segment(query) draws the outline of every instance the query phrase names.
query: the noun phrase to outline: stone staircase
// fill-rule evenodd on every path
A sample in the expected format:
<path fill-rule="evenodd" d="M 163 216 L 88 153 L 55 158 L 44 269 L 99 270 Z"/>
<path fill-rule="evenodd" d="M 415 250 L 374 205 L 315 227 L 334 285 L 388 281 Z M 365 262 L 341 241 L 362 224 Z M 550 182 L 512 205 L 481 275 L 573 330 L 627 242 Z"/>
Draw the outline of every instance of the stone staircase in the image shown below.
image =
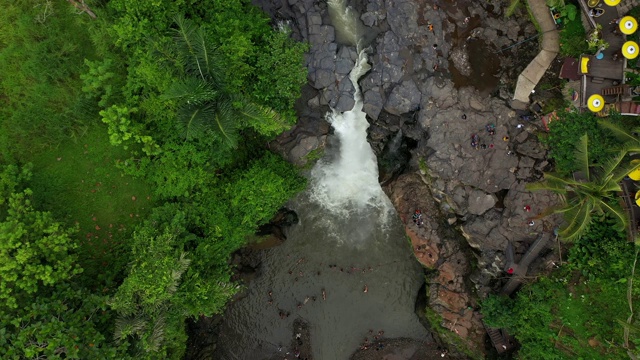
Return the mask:
<path fill-rule="evenodd" d="M 618 10 L 618 13 L 622 16 L 626 15 L 633 7 L 640 6 L 640 0 L 622 0 L 620 4 L 617 6 Z"/>
<path fill-rule="evenodd" d="M 509 344 L 503 333 L 500 329 L 487 327 L 483 322 L 486 331 L 495 349 L 500 354 L 504 352 L 511 347 L 507 344 Z"/>
<path fill-rule="evenodd" d="M 602 89 L 602 93 L 601 94 L 605 96 L 612 95 L 624 95 L 628 93 L 629 86 L 627 85 L 620 85 L 618 86 L 610 87 Z"/>

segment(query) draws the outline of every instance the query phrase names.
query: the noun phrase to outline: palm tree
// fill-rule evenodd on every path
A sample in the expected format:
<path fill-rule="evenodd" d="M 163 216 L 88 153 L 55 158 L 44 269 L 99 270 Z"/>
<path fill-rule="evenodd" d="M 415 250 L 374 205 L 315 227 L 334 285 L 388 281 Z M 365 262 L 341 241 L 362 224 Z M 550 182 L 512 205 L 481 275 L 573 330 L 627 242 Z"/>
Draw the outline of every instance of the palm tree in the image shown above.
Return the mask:
<path fill-rule="evenodd" d="M 529 184 L 527 188 L 533 190 L 549 190 L 558 194 L 562 200 L 562 205 L 547 209 L 542 216 L 554 213 L 562 213 L 565 221 L 564 226 L 560 229 L 559 236 L 568 241 L 576 239 L 584 234 L 592 220 L 594 215 L 603 215 L 607 213 L 617 220 L 618 226 L 622 231 L 628 226 L 629 220 L 616 199 L 617 193 L 621 191 L 620 182 L 628 173 L 640 167 L 640 164 L 625 165 L 624 161 L 627 153 L 626 149 L 621 150 L 607 162 L 603 164 L 593 164 L 589 157 L 588 149 L 589 141 L 588 137 L 585 133 L 580 139 L 576 147 L 575 156 L 580 175 L 583 179 L 578 180 L 574 177 L 566 178 L 553 173 L 544 173 L 544 180 L 538 183 Z"/>
<path fill-rule="evenodd" d="M 621 141 L 626 150 L 631 153 L 635 153 L 640 152 L 640 137 L 637 135 L 640 134 L 640 127 L 633 128 L 630 132 L 626 130 L 620 126 L 610 121 L 604 120 L 600 119 L 602 120 L 598 120 L 598 124 L 602 127 L 608 130 L 612 133 L 614 137 Z"/>
<path fill-rule="evenodd" d="M 264 135 L 273 135 L 285 129 L 285 122 L 274 110 L 254 103 L 241 94 L 231 93 L 227 84 L 219 54 L 208 39 L 206 33 L 192 22 L 180 15 L 175 18 L 177 28 L 173 30 L 177 53 L 177 59 L 184 72 L 182 78 L 171 86 L 164 95 L 165 99 L 178 100 L 177 123 L 178 130 L 183 137 L 190 139 L 212 134 L 225 145 L 232 148 L 237 146 L 238 131 L 250 127 Z"/>

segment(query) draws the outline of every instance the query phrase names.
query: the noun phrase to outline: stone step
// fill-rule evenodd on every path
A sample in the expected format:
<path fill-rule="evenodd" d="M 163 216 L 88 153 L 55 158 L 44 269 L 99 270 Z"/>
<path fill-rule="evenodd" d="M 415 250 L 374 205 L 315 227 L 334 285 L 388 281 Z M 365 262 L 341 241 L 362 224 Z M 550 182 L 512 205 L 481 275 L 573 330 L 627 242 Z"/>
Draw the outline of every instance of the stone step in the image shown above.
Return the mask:
<path fill-rule="evenodd" d="M 601 94 L 606 96 L 607 95 L 621 95 L 626 93 L 628 88 L 628 85 L 620 85 L 622 86 L 618 86 L 610 87 L 602 89 Z"/>
<path fill-rule="evenodd" d="M 501 331 L 499 329 L 491 328 L 486 327 L 487 334 L 488 334 L 493 345 L 499 354 L 505 351 L 506 343 L 503 336 Z"/>

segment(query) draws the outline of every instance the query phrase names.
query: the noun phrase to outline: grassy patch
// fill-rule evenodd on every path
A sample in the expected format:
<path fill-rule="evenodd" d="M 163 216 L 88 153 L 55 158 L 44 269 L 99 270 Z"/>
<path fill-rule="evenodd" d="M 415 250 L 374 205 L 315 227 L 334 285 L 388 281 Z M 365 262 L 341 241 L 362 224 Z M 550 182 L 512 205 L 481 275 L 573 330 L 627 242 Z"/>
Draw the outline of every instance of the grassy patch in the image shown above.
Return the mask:
<path fill-rule="evenodd" d="M 519 6 L 520 4 L 520 0 L 511 0 L 509 5 L 505 10 L 505 17 L 511 17 Z"/>
<path fill-rule="evenodd" d="M 484 355 L 480 352 L 475 351 L 467 346 L 467 345 L 461 338 L 451 331 L 442 326 L 442 317 L 427 305 L 425 311 L 425 315 L 428 321 L 431 326 L 431 330 L 437 334 L 443 342 L 449 344 L 450 346 L 463 353 L 472 359 L 483 359 Z"/>
<path fill-rule="evenodd" d="M 100 274 L 92 274 L 90 269 L 99 269 L 112 266 L 114 261 L 122 262 L 121 246 L 128 238 L 134 225 L 144 218 L 153 205 L 152 191 L 143 181 L 122 175 L 120 170 L 116 168 L 115 163 L 118 159 L 128 158 L 129 154 L 123 150 L 110 145 L 105 127 L 96 124 L 87 131 L 85 135 L 73 141 L 66 142 L 48 151 L 37 154 L 32 160 L 34 167 L 32 183 L 36 204 L 39 208 L 52 211 L 57 218 L 79 226 L 78 238 L 85 256 L 81 261 L 89 276 L 100 276 Z"/>

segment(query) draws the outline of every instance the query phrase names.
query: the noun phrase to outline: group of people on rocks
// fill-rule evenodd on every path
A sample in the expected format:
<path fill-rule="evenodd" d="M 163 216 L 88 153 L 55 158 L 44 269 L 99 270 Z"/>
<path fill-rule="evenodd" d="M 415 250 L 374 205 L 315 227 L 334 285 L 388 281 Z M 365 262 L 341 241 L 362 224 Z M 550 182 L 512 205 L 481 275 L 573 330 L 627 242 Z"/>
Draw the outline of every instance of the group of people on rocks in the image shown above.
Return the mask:
<path fill-rule="evenodd" d="M 480 144 L 480 138 L 478 134 L 475 133 L 471 135 L 471 146 L 475 149 L 483 149 L 483 150 L 488 148 L 493 149 L 495 144 L 491 143 L 488 147 L 485 143 Z M 494 136 L 496 133 L 496 128 L 494 124 L 490 123 L 485 126 L 485 129 L 489 136 Z M 507 136 L 503 137 L 503 141 L 508 141 L 510 137 Z M 467 117 L 465 116 L 464 115 L 463 119 Z"/>
<path fill-rule="evenodd" d="M 385 348 L 385 344 L 381 342 L 376 343 L 372 344 L 367 336 L 366 336 L 362 345 L 361 343 L 360 350 L 367 350 L 371 348 L 375 349 L 377 351 L 382 350 Z M 376 336 L 375 334 L 374 336 L 374 331 L 373 330 L 369 330 L 369 336 L 373 335 L 373 339 L 376 341 L 380 340 L 380 338 L 384 335 L 384 331 L 382 330 L 378 331 Z"/>
<path fill-rule="evenodd" d="M 480 136 L 476 133 L 471 134 L 471 139 L 470 143 L 471 147 L 477 150 L 480 149 L 492 149 L 496 147 L 492 142 L 488 145 L 480 142 Z M 494 123 L 490 123 L 485 126 L 485 130 L 488 135 L 492 138 L 496 133 L 496 127 Z M 520 117 L 523 120 L 531 121 L 533 116 L 529 115 L 524 115 Z M 524 129 L 524 124 L 520 123 L 515 127 L 519 130 Z M 510 138 L 506 135 L 501 138 L 505 142 L 509 142 Z M 515 154 L 508 146 L 507 151 L 508 149 L 507 155 L 513 155 Z M 466 114 L 463 114 L 461 119 L 466 120 L 467 118 Z"/>

